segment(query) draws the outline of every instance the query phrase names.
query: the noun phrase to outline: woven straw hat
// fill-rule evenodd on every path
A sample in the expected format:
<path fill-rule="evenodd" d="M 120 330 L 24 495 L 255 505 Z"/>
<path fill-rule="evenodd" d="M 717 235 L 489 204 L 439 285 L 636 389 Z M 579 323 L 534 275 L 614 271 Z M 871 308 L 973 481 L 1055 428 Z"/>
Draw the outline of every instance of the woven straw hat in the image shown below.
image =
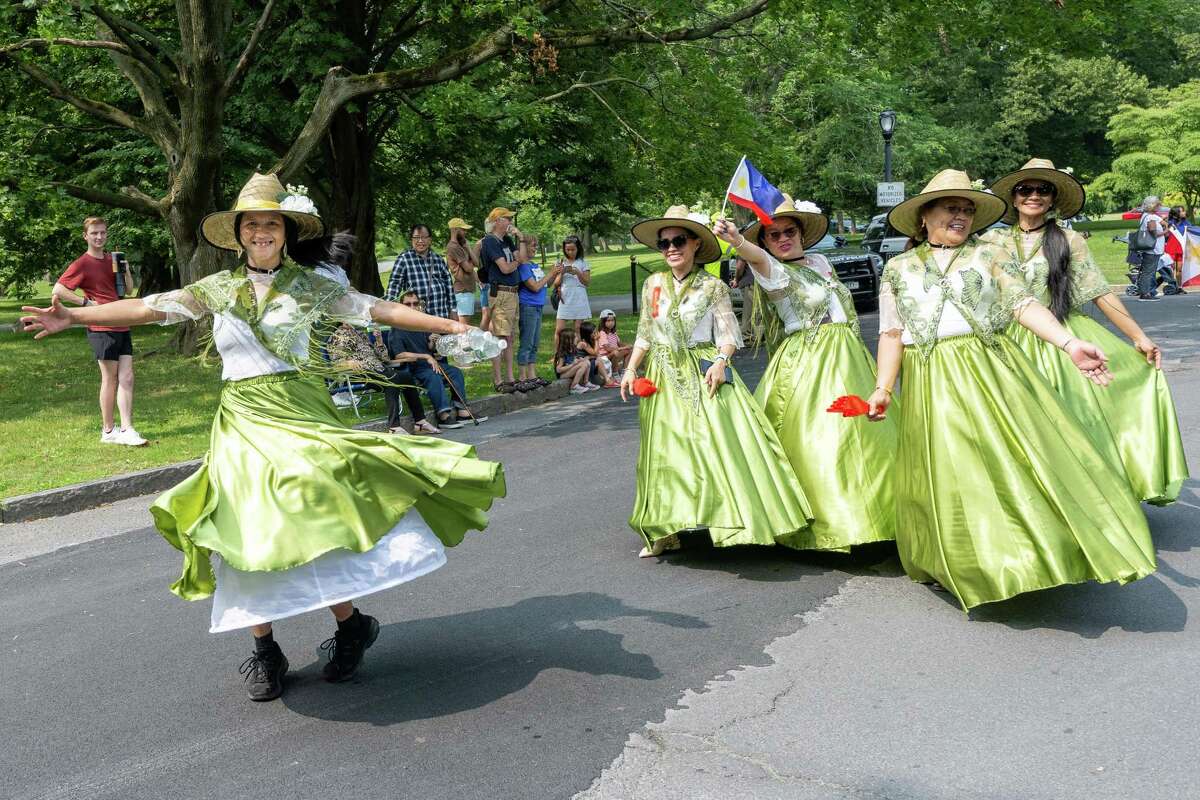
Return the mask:
<path fill-rule="evenodd" d="M 829 227 L 829 218 L 825 215 L 812 203 L 802 203 L 803 209 L 798 210 L 791 196 L 784 193 L 784 202 L 777 207 L 772 215 L 773 221 L 777 221 L 782 218 L 791 218 L 797 221 L 801 229 L 801 248 L 806 249 L 818 242 L 826 233 Z M 757 242 L 757 238 L 763 226 L 760 221 L 755 221 L 744 230 L 744 236 L 751 242 Z M 808 206 L 816 210 L 809 210 Z"/>
<path fill-rule="evenodd" d="M 709 219 L 707 215 L 691 211 L 684 205 L 674 205 L 667 209 L 663 217 L 641 220 L 632 227 L 631 232 L 635 239 L 653 249 L 657 249 L 658 232 L 663 228 L 676 227 L 685 229 L 693 233 L 699 238 L 701 243 L 693 261 L 699 265 L 718 261 L 721 257 L 722 249 L 717 238 L 708 227 Z"/>
<path fill-rule="evenodd" d="M 287 193 L 276 174 L 263 174 L 255 172 L 240 191 L 232 210 L 211 213 L 202 220 L 200 227 L 203 237 L 214 247 L 234 251 L 241 251 L 234 226 L 237 215 L 250 211 L 271 211 L 276 212 L 296 222 L 298 240 L 318 238 L 324 234 L 324 226 L 313 203 L 304 195 Z"/>
<path fill-rule="evenodd" d="M 1051 161 L 1047 159 L 1032 158 L 1022 168 L 1006 175 L 995 181 L 990 188 L 994 194 L 1011 203 L 1003 221 L 1012 224 L 1017 221 L 1018 214 L 1015 208 L 1011 206 L 1012 189 L 1026 179 L 1041 180 L 1054 185 L 1056 189 L 1054 208 L 1060 219 L 1068 219 L 1074 216 L 1083 208 L 1085 201 L 1085 191 L 1083 185 L 1072 175 L 1066 171 L 1057 169 Z"/>
<path fill-rule="evenodd" d="M 975 203 L 976 211 L 970 233 L 974 234 L 988 227 L 1003 217 L 1008 207 L 1007 200 L 975 187 L 966 173 L 958 170 L 946 169 L 938 173 L 925 187 L 921 193 L 895 206 L 888 214 L 888 221 L 893 228 L 915 239 L 921 227 L 920 209 L 929 202 L 945 197 L 961 197 L 969 199 Z"/>

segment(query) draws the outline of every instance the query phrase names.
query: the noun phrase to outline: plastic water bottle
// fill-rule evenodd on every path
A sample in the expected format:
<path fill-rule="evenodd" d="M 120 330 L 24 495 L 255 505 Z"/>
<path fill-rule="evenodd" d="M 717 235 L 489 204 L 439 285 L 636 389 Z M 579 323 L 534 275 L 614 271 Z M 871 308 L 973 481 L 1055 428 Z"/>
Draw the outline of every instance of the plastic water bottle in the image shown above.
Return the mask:
<path fill-rule="evenodd" d="M 461 367 L 469 367 L 477 363 L 489 361 L 497 357 L 507 346 L 507 342 L 477 328 L 472 328 L 468 333 L 443 335 L 439 338 L 436 347 L 438 355 L 448 358 L 455 365 Z"/>

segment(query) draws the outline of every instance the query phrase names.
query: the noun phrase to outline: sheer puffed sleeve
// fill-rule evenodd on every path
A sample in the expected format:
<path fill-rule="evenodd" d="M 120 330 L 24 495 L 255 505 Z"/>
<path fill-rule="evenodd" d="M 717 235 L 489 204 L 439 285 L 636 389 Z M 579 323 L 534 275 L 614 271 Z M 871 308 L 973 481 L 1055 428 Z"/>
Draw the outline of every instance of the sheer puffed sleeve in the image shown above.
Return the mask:
<path fill-rule="evenodd" d="M 1071 301 L 1073 307 L 1077 308 L 1111 292 L 1109 283 L 1093 259 L 1084 236 L 1066 229 L 1064 233 L 1068 238 L 1070 250 Z"/>
<path fill-rule="evenodd" d="M 648 350 L 651 346 L 651 340 L 653 320 L 652 318 L 654 298 L 653 287 L 656 281 L 655 275 L 650 275 L 643 284 L 639 321 L 634 346 L 639 349 Z"/>
<path fill-rule="evenodd" d="M 719 348 L 730 344 L 736 349 L 741 349 L 744 345 L 738 321 L 733 309 L 730 290 L 724 283 L 718 280 L 715 284 L 717 293 L 711 309 L 713 316 L 713 336 L 714 344 Z"/>
<path fill-rule="evenodd" d="M 327 310 L 326 315 L 339 322 L 345 322 L 357 327 L 367 327 L 373 323 L 371 312 L 375 305 L 383 301 L 379 298 L 358 292 L 349 288 L 345 293 L 331 304 Z"/>
<path fill-rule="evenodd" d="M 170 325 L 190 320 L 195 322 L 210 312 L 188 288 L 184 288 L 167 292 L 152 294 L 141 299 L 147 307 L 166 315 L 158 324 L 163 325 Z"/>
<path fill-rule="evenodd" d="M 899 313 L 894 290 L 895 272 L 885 268 L 881 281 L 878 299 L 879 321 L 879 335 L 900 335 L 904 329 L 904 325 Z"/>
<path fill-rule="evenodd" d="M 1031 303 L 1037 303 L 1036 296 L 1024 279 L 1024 273 L 1018 260 L 1005 249 L 995 246 L 991 253 L 990 271 L 996 286 L 997 301 L 1003 314 L 1011 314 L 1012 318 L 1019 320 L 1021 314 Z"/>
<path fill-rule="evenodd" d="M 779 291 L 787 288 L 790 282 L 790 276 L 778 260 L 768 253 L 767 257 L 768 263 L 768 273 L 765 277 L 748 265 L 747 269 L 751 270 L 755 281 L 764 291 L 771 292 Z"/>

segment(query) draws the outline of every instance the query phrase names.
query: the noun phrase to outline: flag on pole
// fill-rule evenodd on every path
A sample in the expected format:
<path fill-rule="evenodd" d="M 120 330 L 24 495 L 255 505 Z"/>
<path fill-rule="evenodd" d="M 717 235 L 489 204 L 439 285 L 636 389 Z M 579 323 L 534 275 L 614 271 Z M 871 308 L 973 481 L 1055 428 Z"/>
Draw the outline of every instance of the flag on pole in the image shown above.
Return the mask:
<path fill-rule="evenodd" d="M 1182 278 L 1181 285 L 1185 287 L 1200 287 L 1200 228 L 1193 226 L 1188 226 L 1183 236 L 1183 244 Z"/>
<path fill-rule="evenodd" d="M 765 179 L 759 171 L 743 156 L 730 182 L 727 192 L 727 200 L 752 212 L 763 225 L 770 225 L 774 211 L 784 200 L 783 194 Z"/>

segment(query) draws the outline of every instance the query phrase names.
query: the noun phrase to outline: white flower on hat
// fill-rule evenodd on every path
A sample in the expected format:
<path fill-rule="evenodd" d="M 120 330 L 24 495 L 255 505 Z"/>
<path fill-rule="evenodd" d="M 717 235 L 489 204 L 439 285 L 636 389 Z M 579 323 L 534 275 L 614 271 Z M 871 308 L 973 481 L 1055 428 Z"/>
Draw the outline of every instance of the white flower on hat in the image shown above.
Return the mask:
<path fill-rule="evenodd" d="M 982 178 L 971 181 L 971 188 L 978 191 L 985 191 L 985 182 Z"/>
<path fill-rule="evenodd" d="M 822 213 L 821 209 L 815 203 L 806 200 L 795 204 L 795 210 L 798 212 L 813 213 L 818 214 Z"/>
<path fill-rule="evenodd" d="M 1073 175 L 1074 170 L 1072 169 L 1074 168 L 1069 166 L 1064 168 L 1061 170 L 1069 175 Z"/>
<path fill-rule="evenodd" d="M 286 194 L 279 198 L 281 210 L 287 210 L 319 216 L 319 212 L 313 202 L 308 196 L 308 187 L 304 185 L 298 185 L 286 184 Z"/>

